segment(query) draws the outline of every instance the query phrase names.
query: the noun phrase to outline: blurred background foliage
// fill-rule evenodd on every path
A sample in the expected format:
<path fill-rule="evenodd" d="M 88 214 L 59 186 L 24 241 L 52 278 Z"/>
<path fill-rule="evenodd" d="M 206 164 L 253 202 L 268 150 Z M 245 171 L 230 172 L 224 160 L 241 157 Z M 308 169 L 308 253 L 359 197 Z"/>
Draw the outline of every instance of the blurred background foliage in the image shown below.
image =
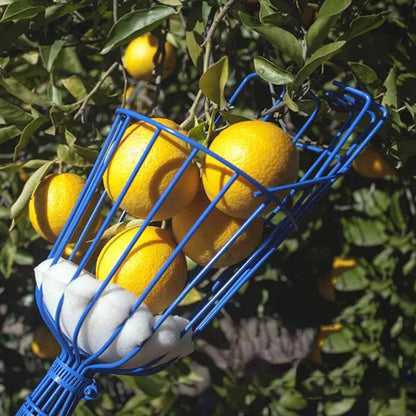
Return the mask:
<path fill-rule="evenodd" d="M 36 235 L 28 220 L 27 202 L 36 184 L 47 172 L 74 172 L 86 175 L 111 124 L 115 108 L 124 105 L 146 114 L 169 117 L 193 130 L 195 138 L 218 110 L 229 120 L 250 118 L 270 106 L 268 89 L 248 87 L 239 109 L 227 108 L 224 99 L 242 78 L 255 69 L 277 91 L 286 83 L 285 103 L 292 111 L 280 110 L 279 120 L 289 132 L 295 132 L 304 109 L 304 90 L 310 88 L 321 97 L 335 79 L 367 91 L 389 109 L 390 118 L 373 142 L 374 149 L 389 163 L 393 173 L 381 178 L 366 178 L 353 170 L 336 184 L 296 233 L 282 244 L 268 264 L 243 289 L 197 343 L 196 352 L 163 372 L 147 377 L 101 376 L 105 389 L 97 401 L 80 403 L 75 415 L 294 415 L 416 415 L 415 336 L 416 289 L 415 180 L 416 8 L 411 0 L 334 0 L 186 1 L 176 0 L 142 1 L 74 0 L 70 2 L 6 0 L 0 2 L 0 275 L 0 395 L 0 414 L 11 415 L 48 369 L 50 361 L 33 353 L 34 331 L 42 323 L 34 301 L 33 267 L 46 257 L 51 246 Z M 121 55 L 129 40 L 151 30 L 158 38 L 166 38 L 177 47 L 177 68 L 169 78 L 146 83 L 129 78 L 123 69 Z M 321 144 L 334 127 L 324 108 L 307 137 Z M 336 264 L 339 258 L 354 259 L 345 267 Z M 203 96 L 210 97 L 212 106 L 204 106 Z M 132 91 L 126 103 L 127 86 Z"/>

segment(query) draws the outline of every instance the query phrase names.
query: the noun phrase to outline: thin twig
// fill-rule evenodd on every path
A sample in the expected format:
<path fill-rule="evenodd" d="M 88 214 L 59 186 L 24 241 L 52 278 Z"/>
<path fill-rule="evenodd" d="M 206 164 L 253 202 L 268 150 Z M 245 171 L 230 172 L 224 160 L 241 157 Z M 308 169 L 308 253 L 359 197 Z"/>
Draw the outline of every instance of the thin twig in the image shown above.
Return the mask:
<path fill-rule="evenodd" d="M 116 23 L 118 19 L 118 11 L 117 0 L 113 0 L 113 19 L 114 23 Z"/>
<path fill-rule="evenodd" d="M 186 120 L 180 124 L 180 126 L 181 128 L 186 130 L 189 126 L 190 123 L 194 120 L 195 114 L 196 109 L 200 100 L 202 96 L 203 95 L 202 90 L 199 90 L 193 103 L 190 109 L 189 110 L 189 114 Z"/>
<path fill-rule="evenodd" d="M 126 96 L 128 81 L 126 71 L 124 68 L 125 67 L 121 64 L 119 64 L 119 68 L 122 73 L 123 79 L 123 93 L 122 106 L 124 109 L 126 102 Z"/>
<path fill-rule="evenodd" d="M 74 120 L 78 119 L 81 115 L 82 116 L 88 103 L 88 102 L 92 96 L 96 93 L 101 86 L 105 80 L 111 73 L 119 64 L 119 62 L 114 62 L 107 71 L 103 74 L 101 78 L 94 87 L 84 98 L 80 103 L 82 103 L 81 106 L 77 112 L 74 117 Z M 84 122 L 83 116 L 81 121 Z"/>
<path fill-rule="evenodd" d="M 207 33 L 205 41 L 203 42 L 201 46 L 204 47 L 207 43 L 211 41 L 215 31 L 218 25 L 228 12 L 236 0 L 229 0 L 227 4 L 223 7 L 214 19 L 213 23 L 212 24 Z"/>
<path fill-rule="evenodd" d="M 203 61 L 203 73 L 208 69 L 211 53 L 212 43 L 212 39 L 216 29 L 219 24 L 228 12 L 236 0 L 229 0 L 228 2 L 219 12 L 214 18 L 212 23 L 205 37 L 205 39 L 201 46 L 201 47 L 205 47 L 205 51 Z M 190 123 L 194 120 L 195 115 L 195 111 L 198 105 L 200 99 L 202 98 L 203 94 L 201 90 L 199 90 L 196 97 L 194 102 L 189 110 L 189 114 L 185 121 L 181 123 L 180 127 L 186 129 L 188 128 Z"/>

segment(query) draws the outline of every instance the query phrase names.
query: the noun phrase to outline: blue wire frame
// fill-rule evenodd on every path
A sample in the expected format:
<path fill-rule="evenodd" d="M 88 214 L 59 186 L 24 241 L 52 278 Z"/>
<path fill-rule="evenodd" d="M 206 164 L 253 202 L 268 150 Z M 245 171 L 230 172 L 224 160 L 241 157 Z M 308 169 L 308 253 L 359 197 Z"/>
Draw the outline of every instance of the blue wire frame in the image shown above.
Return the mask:
<path fill-rule="evenodd" d="M 192 313 L 182 335 L 191 330 L 193 339 L 206 327 L 232 297 L 256 272 L 287 236 L 295 230 L 303 219 L 337 179 L 348 171 L 352 162 L 377 132 L 387 117 L 386 109 L 374 102 L 367 93 L 337 82 L 338 92 L 326 92 L 327 102 L 333 103 L 347 114 L 345 121 L 329 144 L 320 147 L 300 140 L 314 121 L 320 109 L 320 101 L 312 92 L 307 93 L 316 106 L 292 140 L 300 151 L 308 151 L 315 155 L 315 160 L 296 183 L 289 184 L 267 189 L 244 172 L 204 146 L 175 130 L 145 116 L 126 109 L 116 109 L 116 118 L 106 139 L 78 200 L 64 228 L 54 245 L 48 258 L 52 260 L 52 265 L 57 263 L 93 197 L 99 196 L 98 202 L 75 245 L 70 260 L 80 247 L 96 217 L 102 213 L 104 203 L 112 205 L 71 280 L 78 277 L 96 249 L 106 229 L 111 225 L 124 218 L 125 212 L 117 219 L 121 202 L 129 187 L 138 173 L 160 132 L 167 132 L 186 142 L 190 150 L 189 156 L 143 222 L 128 246 L 88 305 L 77 324 L 72 341 L 64 335 L 59 325 L 64 296 L 59 301 L 55 316 L 50 315 L 43 302 L 42 286 L 36 289 L 36 299 L 42 317 L 57 339 L 62 348 L 61 354 L 56 360 L 46 376 L 19 411 L 18 415 L 68 415 L 72 413 L 78 400 L 94 398 L 97 389 L 91 377 L 95 372 L 137 375 L 148 375 L 161 370 L 176 360 L 159 365 L 160 357 L 140 368 L 130 369 L 121 368 L 124 364 L 140 351 L 146 341 L 117 362 L 109 363 L 100 362 L 98 358 L 121 331 L 126 319 L 99 350 L 89 356 L 78 347 L 78 336 L 82 325 L 93 306 L 123 262 L 187 167 L 192 163 L 197 153 L 201 152 L 218 160 L 234 173 L 191 228 L 130 310 L 129 317 L 137 310 L 172 261 L 176 257 L 217 203 L 239 177 L 246 178 L 256 189 L 254 196 L 259 197 L 259 204 L 257 208 L 235 234 L 205 266 L 199 266 L 189 273 L 187 284 L 180 294 L 164 312 L 153 328 L 155 332 L 192 289 L 203 281 L 210 278 L 213 265 L 251 223 L 256 217 L 263 216 L 270 231 L 251 256 L 239 264 L 224 269 L 219 277 L 213 282 L 210 290 Z M 152 138 L 116 201 L 111 202 L 102 186 L 102 177 L 128 126 L 139 121 L 151 124 L 155 130 Z M 248 82 L 258 75 L 254 73 L 245 78 L 230 99 L 228 104 L 232 105 Z M 281 200 L 275 195 L 282 190 L 289 190 L 288 196 Z M 264 213 L 271 201 L 277 206 L 271 213 Z M 273 108 L 281 103 L 285 92 L 284 87 Z M 284 214 L 281 220 L 277 221 L 280 211 Z M 216 124 L 221 123 L 221 115 L 215 120 Z M 268 120 L 270 113 L 262 120 Z"/>

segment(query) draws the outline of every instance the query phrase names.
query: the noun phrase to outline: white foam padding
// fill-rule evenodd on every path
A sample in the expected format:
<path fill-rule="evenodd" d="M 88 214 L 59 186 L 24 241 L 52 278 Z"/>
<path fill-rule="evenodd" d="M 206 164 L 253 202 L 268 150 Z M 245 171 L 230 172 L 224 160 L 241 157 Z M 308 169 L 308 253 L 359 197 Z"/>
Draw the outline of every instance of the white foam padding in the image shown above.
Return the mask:
<path fill-rule="evenodd" d="M 125 363 L 119 367 L 126 368 L 135 368 L 144 366 L 155 360 L 155 364 L 161 364 L 176 358 L 187 355 L 193 351 L 193 343 L 190 331 L 181 337 L 181 332 L 189 321 L 179 316 L 169 315 L 153 334 L 152 327 L 161 318 L 152 314 L 144 303 L 130 316 L 130 311 L 138 298 L 133 294 L 117 285 L 109 283 L 98 297 L 92 307 L 89 306 L 90 302 L 100 289 L 104 282 L 98 280 L 90 273 L 82 270 L 79 276 L 72 280 L 78 266 L 67 260 L 61 259 L 51 267 L 52 260 L 46 260 L 34 269 L 37 287 L 42 287 L 43 299 L 44 304 L 53 318 L 57 319 L 56 311 L 59 305 L 59 324 L 62 331 L 68 338 L 74 342 L 75 331 L 81 318 L 85 315 L 82 325 L 78 329 L 76 340 L 78 347 L 89 354 L 95 354 L 105 345 L 107 341 L 116 330 L 121 328 L 116 338 L 100 354 L 98 358 L 102 361 L 109 363 L 117 362 L 128 355 L 143 343 L 142 347 Z M 87 307 L 91 309 L 85 314 Z"/>

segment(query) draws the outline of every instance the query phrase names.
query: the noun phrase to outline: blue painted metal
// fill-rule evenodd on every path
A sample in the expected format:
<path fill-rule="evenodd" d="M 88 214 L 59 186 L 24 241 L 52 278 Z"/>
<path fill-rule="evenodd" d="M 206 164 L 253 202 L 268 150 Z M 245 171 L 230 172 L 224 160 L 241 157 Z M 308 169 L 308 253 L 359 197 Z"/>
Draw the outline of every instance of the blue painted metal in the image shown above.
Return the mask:
<path fill-rule="evenodd" d="M 184 172 L 194 160 L 198 152 L 213 157 L 226 166 L 234 173 L 191 228 L 130 310 L 129 317 L 135 312 L 172 262 L 222 197 L 238 178 L 244 178 L 256 188 L 252 196 L 259 197 L 258 207 L 214 257 L 204 266 L 199 266 L 189 274 L 187 284 L 180 294 L 164 312 L 151 330 L 156 331 L 171 314 L 175 313 L 178 306 L 188 293 L 196 286 L 212 275 L 213 265 L 256 218 L 263 216 L 268 232 L 253 254 L 239 264 L 226 268 L 219 273 L 204 298 L 198 303 L 182 333 L 191 331 L 193 340 L 203 330 L 239 290 L 258 270 L 286 237 L 296 229 L 302 220 L 339 177 L 348 171 L 353 161 L 374 136 L 387 118 L 387 110 L 373 101 L 367 93 L 337 82 L 338 92 L 326 92 L 326 100 L 345 112 L 346 118 L 332 139 L 324 144 L 302 141 L 308 128 L 313 124 L 321 107 L 321 101 L 311 92 L 307 92 L 315 107 L 293 138 L 295 145 L 302 151 L 315 155 L 315 159 L 296 183 L 266 188 L 243 171 L 201 144 L 175 130 L 145 116 L 126 109 L 117 109 L 115 120 L 87 180 L 84 188 L 62 232 L 59 236 L 48 257 L 54 264 L 58 262 L 66 246 L 71 241 L 76 228 L 93 199 L 98 201 L 75 244 L 74 254 L 86 239 L 87 233 L 97 216 L 102 215 L 104 204 L 111 205 L 99 229 L 96 233 L 72 278 L 78 277 L 93 254 L 108 227 L 124 219 L 127 213 L 120 211 L 120 204 L 161 132 L 167 132 L 188 144 L 190 154 L 141 225 L 132 240 L 87 306 L 77 324 L 71 341 L 64 335 L 59 325 L 64 296 L 59 301 L 55 316 L 51 316 L 44 304 L 42 286 L 36 289 L 36 300 L 42 317 L 57 339 L 62 348 L 61 354 L 54 362 L 45 377 L 28 397 L 18 412 L 17 416 L 66 416 L 71 414 L 80 399 L 92 400 L 97 394 L 98 388 L 92 377 L 95 373 L 113 373 L 135 375 L 149 375 L 161 370 L 176 360 L 160 364 L 161 356 L 139 368 L 127 369 L 121 367 L 139 352 L 147 340 L 117 362 L 109 363 L 100 362 L 99 357 L 117 337 L 128 318 L 119 326 L 98 351 L 89 355 L 80 349 L 77 342 L 81 327 L 97 300 L 127 257 L 130 251 Z M 154 134 L 116 201 L 110 201 L 102 185 L 102 178 L 127 128 L 135 122 L 148 123 L 154 127 Z M 254 73 L 245 77 L 228 102 L 232 105 L 247 84 L 258 76 Z M 280 95 L 273 104 L 273 108 L 282 103 L 285 92 L 283 87 Z M 275 194 L 283 190 L 290 191 L 282 201 Z M 264 210 L 272 202 L 277 207 L 266 215 Z M 293 205 L 289 203 L 295 194 L 299 197 Z M 284 215 L 279 222 L 276 216 L 281 210 Z M 222 117 L 218 115 L 215 124 L 222 122 Z M 272 116 L 271 112 L 262 119 L 267 120 Z"/>

